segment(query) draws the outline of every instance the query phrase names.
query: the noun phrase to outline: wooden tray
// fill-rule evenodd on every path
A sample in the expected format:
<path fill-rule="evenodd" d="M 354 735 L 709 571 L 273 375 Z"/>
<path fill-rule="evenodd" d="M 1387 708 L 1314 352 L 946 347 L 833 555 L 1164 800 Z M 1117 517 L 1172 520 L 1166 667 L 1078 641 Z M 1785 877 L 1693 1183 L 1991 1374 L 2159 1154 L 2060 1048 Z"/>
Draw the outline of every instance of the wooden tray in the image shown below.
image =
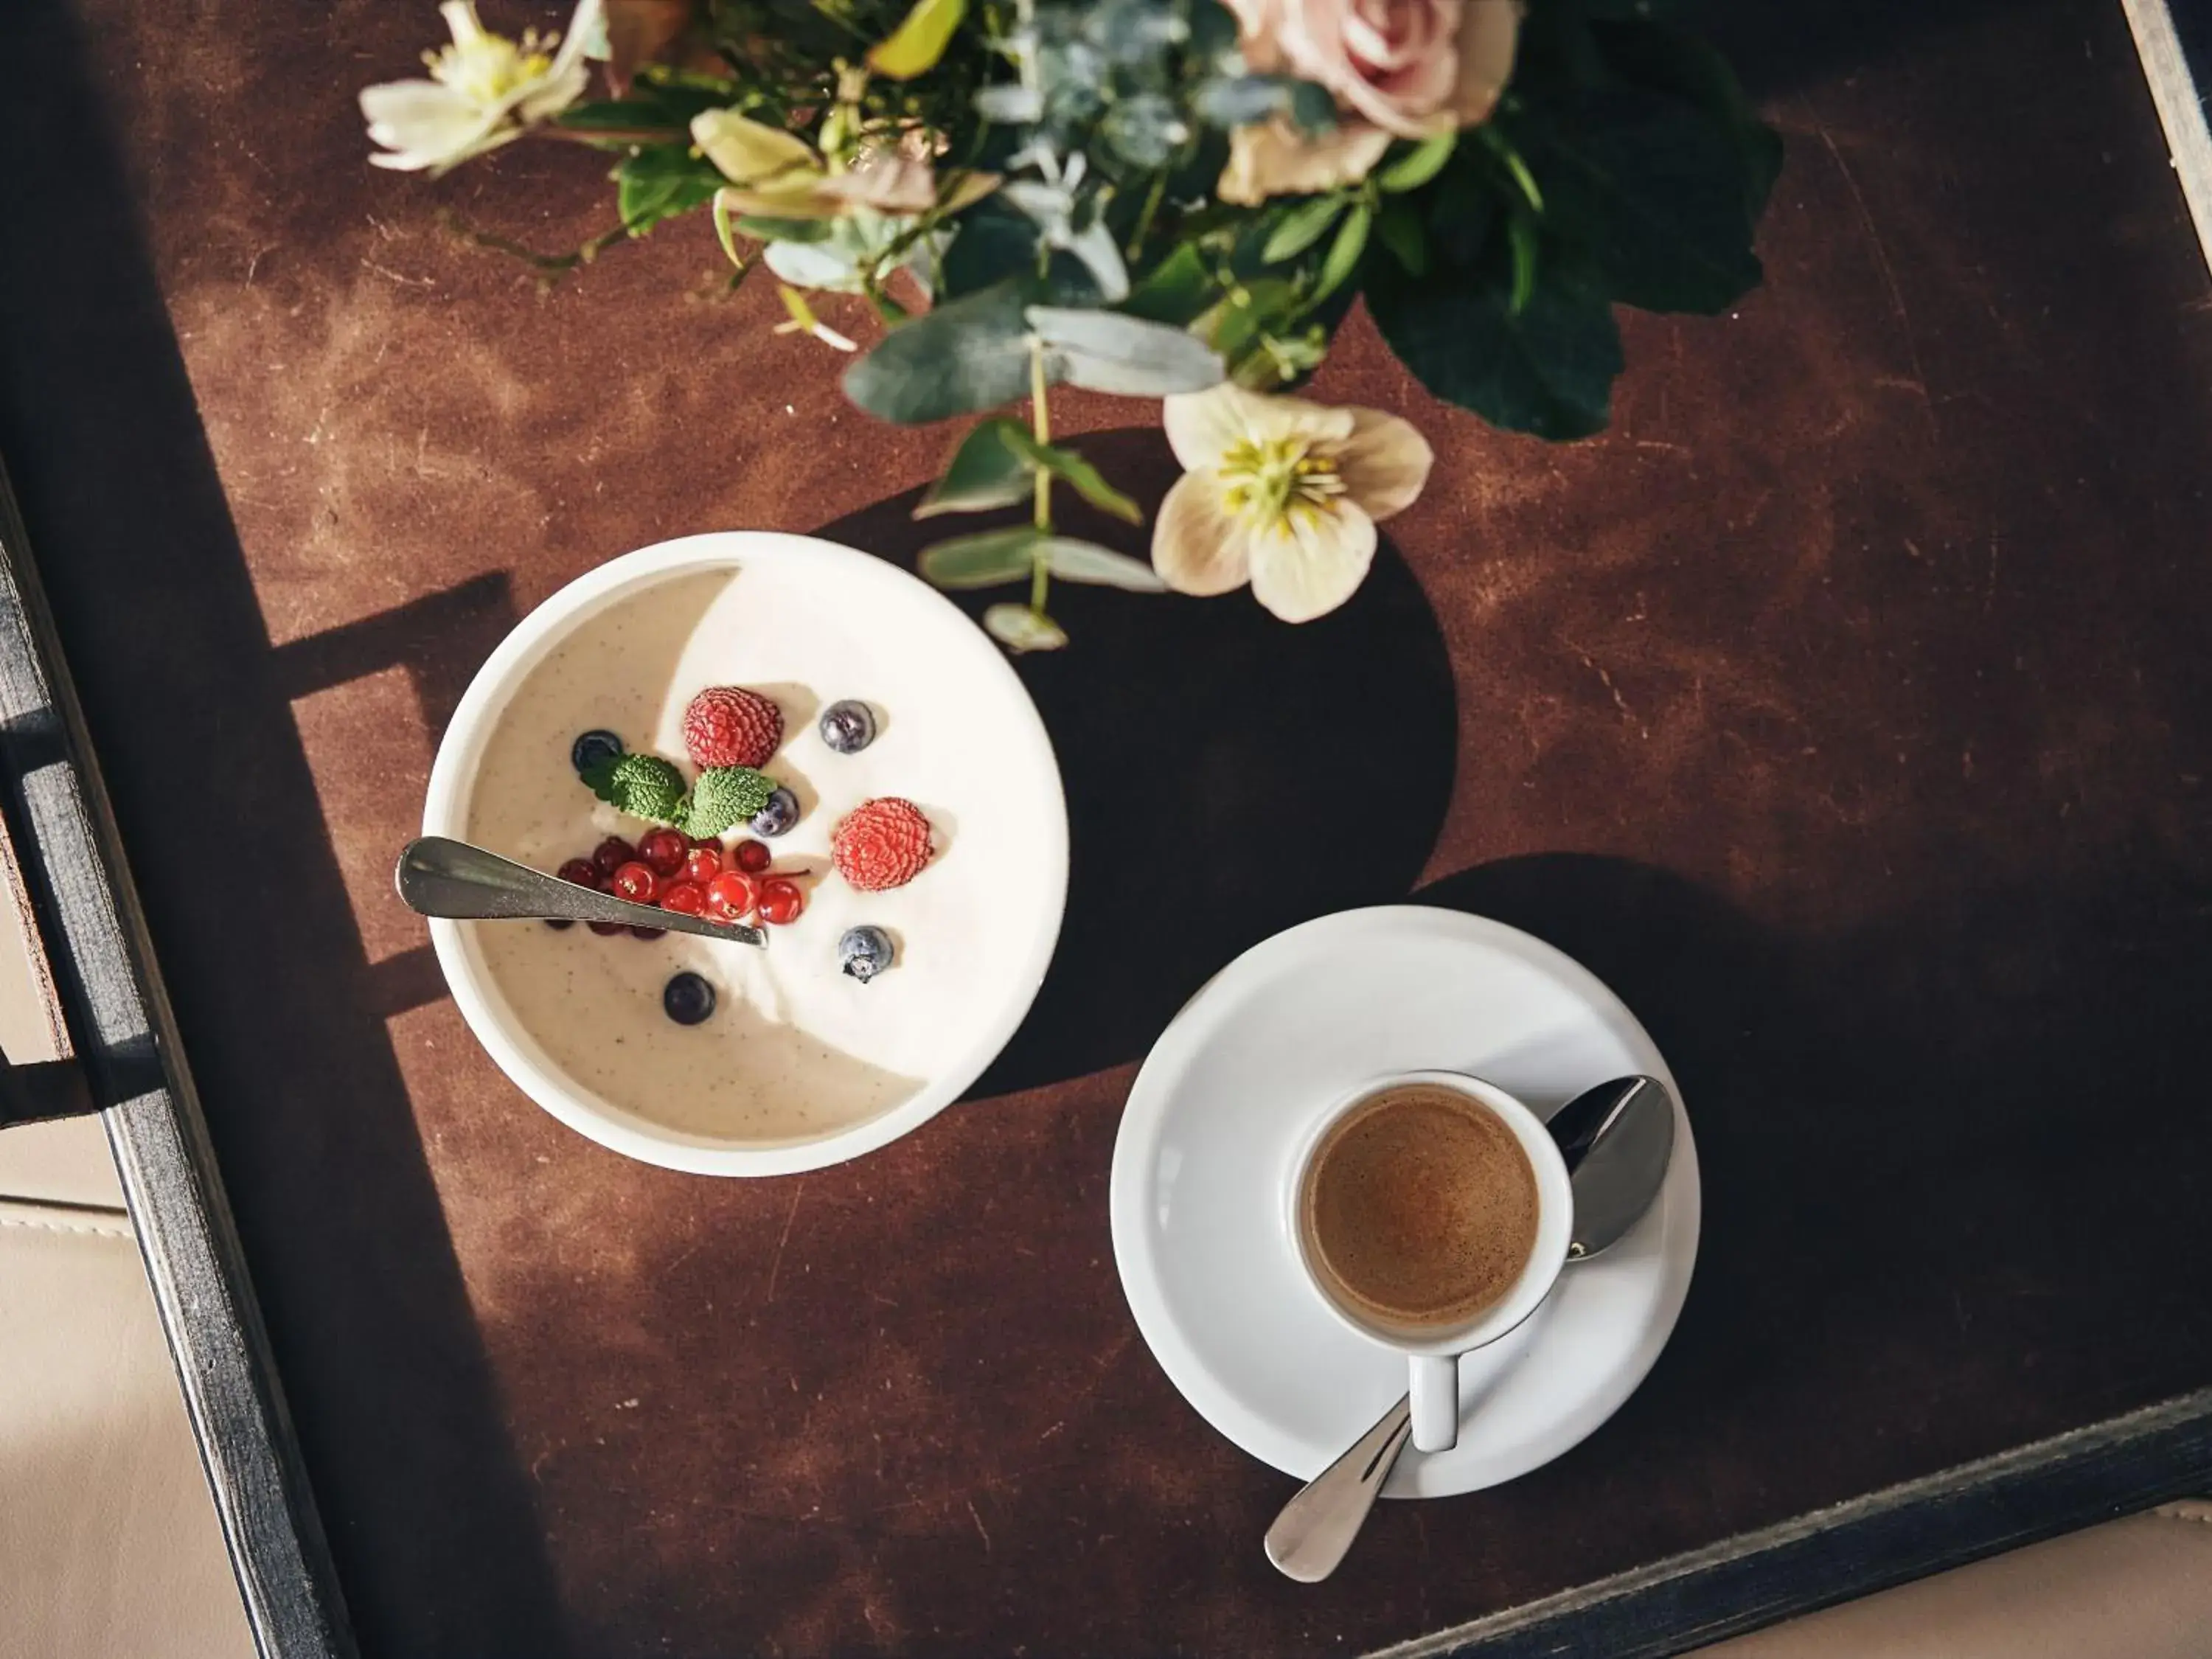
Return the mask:
<path fill-rule="evenodd" d="M 2212 340 L 2206 273 L 2122 11 L 2107 2 L 1750 9 L 1726 27 L 1790 150 L 1764 243 L 1770 285 L 1729 319 L 1634 321 L 1611 433 L 1551 451 L 1429 405 L 1356 319 L 1317 391 L 1413 412 L 1439 445 L 1438 476 L 1354 605 L 1302 631 L 1270 624 L 1247 603 L 1073 598 L 1073 652 L 1024 667 L 1066 759 L 1078 846 L 1066 949 L 1031 1022 L 971 1100 L 882 1154 L 802 1180 L 714 1183 L 629 1164 L 562 1131 L 507 1087 L 463 1030 L 386 876 L 459 688 L 516 615 L 599 558 L 680 530 L 744 524 L 816 529 L 910 557 L 909 501 L 947 438 L 884 430 L 845 409 L 812 343 L 769 335 L 773 295 L 710 297 L 711 243 L 676 227 L 538 299 L 526 274 L 439 226 L 441 210 L 551 247 L 597 227 L 605 191 L 571 155 L 514 152 L 434 188 L 371 172 L 349 100 L 356 82 L 404 70 L 435 25 L 427 7 L 307 15 L 227 0 L 182 14 L 29 0 L 0 18 L 8 62 L 39 66 L 0 119 L 18 166 L 0 180 L 0 438 L 22 507 L 0 522 L 3 799 L 94 1098 L 106 1112 L 255 1623 L 270 1654 L 1354 1651 L 1660 1653 L 2212 1482 L 2212 1135 L 2192 1043 L 2212 965 L 2207 463 Z M 1342 1574 L 1310 1589 L 1274 1577 L 1257 1540 L 1291 1485 L 1213 1437 L 1149 1361 L 1112 1277 L 1106 1163 L 1134 1060 L 1182 996 L 1239 947 L 1303 915 L 1407 895 L 1500 916 L 1579 956 L 1638 1009 L 1681 1076 L 1706 1165 L 1708 1235 L 1684 1323 L 1637 1398 L 1576 1453 L 1498 1492 L 1383 1510 Z M 1172 472 L 1146 412 L 1101 398 L 1065 411 L 1114 477 L 1155 500 Z M 1163 867 L 1164 828 L 1203 785 L 1224 807 Z"/>

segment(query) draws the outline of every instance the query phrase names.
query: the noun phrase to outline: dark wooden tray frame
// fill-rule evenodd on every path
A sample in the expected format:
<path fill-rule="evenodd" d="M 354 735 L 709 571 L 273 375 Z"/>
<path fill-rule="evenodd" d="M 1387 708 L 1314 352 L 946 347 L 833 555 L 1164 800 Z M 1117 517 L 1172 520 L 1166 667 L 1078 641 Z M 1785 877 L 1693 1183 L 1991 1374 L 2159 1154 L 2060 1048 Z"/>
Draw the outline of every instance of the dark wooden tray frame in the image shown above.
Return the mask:
<path fill-rule="evenodd" d="M 100 1115 L 115 1158 L 254 1638 L 264 1659 L 347 1659 L 358 1651 L 193 1085 L 12 491 L 0 471 L 0 819 L 16 855 L 79 1074 L 0 1092 L 0 1125 L 79 1103 Z M 1439 1632 L 1392 1650 L 1395 1655 L 1534 1656 L 1579 1651 L 1628 1659 L 1669 1654 L 2179 1496 L 2212 1490 L 2212 1389 L 2207 1389 Z M 2212 50 L 2212 24 L 2179 29 L 2166 0 L 2123 0 L 2198 228 L 2212 256 L 2212 148 L 2191 58 Z"/>

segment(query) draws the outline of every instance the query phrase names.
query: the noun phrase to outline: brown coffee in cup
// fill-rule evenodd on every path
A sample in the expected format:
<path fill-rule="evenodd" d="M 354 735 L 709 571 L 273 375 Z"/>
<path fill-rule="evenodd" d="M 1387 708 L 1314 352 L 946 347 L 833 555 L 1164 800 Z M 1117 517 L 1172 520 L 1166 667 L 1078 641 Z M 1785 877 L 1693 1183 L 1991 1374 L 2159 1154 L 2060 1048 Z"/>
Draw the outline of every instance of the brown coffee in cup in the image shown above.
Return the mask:
<path fill-rule="evenodd" d="M 1308 1161 L 1298 1201 L 1299 1223 L 1314 1274 L 1350 1314 L 1406 1333 L 1447 1329 L 1474 1319 L 1512 1290 L 1534 1252 L 1538 1233 L 1538 1189 L 1534 1173 L 1512 1128 L 1478 1099 L 1431 1082 L 1383 1088 L 1339 1116 Z"/>

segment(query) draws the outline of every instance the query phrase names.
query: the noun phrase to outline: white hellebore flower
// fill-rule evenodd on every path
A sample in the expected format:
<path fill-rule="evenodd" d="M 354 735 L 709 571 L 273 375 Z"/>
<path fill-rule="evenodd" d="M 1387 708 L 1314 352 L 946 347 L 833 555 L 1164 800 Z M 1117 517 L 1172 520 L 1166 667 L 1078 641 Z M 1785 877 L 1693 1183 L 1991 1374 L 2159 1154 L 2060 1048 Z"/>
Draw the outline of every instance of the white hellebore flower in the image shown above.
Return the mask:
<path fill-rule="evenodd" d="M 1364 579 L 1377 545 L 1376 521 L 1401 511 L 1418 497 L 1432 467 L 1433 450 L 1415 427 L 1401 418 L 1368 409 L 1330 407 L 1296 398 L 1262 395 L 1225 382 L 1203 392 L 1165 398 L 1163 422 L 1171 447 L 1186 471 L 1164 499 L 1156 520 L 1152 562 L 1170 587 L 1194 595 L 1221 594 L 1249 581 L 1259 603 L 1285 622 L 1306 622 L 1342 605 Z"/>
<path fill-rule="evenodd" d="M 603 31 L 602 0 L 580 0 L 564 39 L 526 31 L 520 42 L 488 32 L 480 25 L 472 0 L 448 0 L 440 9 L 453 34 L 452 44 L 423 56 L 432 77 L 368 86 L 360 94 L 360 103 L 372 140 L 386 152 L 371 155 L 373 164 L 398 170 L 428 170 L 434 175 L 518 137 L 528 126 L 559 112 L 582 95 L 588 81 L 586 52 Z"/>

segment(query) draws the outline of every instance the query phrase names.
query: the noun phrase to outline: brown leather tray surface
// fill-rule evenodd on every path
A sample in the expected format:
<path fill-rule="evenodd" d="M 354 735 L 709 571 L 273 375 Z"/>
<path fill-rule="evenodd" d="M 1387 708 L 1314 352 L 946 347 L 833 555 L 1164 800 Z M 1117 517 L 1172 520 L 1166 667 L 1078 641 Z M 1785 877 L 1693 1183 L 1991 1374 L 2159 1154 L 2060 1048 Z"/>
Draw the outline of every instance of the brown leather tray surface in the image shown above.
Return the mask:
<path fill-rule="evenodd" d="M 896 501 L 929 477 L 948 434 L 890 431 L 845 407 L 818 347 L 775 335 L 766 285 L 723 300 L 706 228 L 678 225 L 539 296 L 528 271 L 441 225 L 441 211 L 550 249 L 580 240 L 611 211 L 592 156 L 526 144 L 434 187 L 368 168 L 353 89 L 405 70 L 437 27 L 429 6 L 24 3 L 0 25 L 14 71 L 0 276 L 0 429 L 144 899 L 356 1626 L 374 1654 L 1356 1650 L 1399 1640 L 2212 1382 L 2212 1131 L 2191 1049 L 2212 957 L 2212 301 L 2117 4 L 1753 8 L 1731 33 L 1789 149 L 1763 246 L 1770 285 L 1724 319 L 1634 319 L 1612 432 L 1566 450 L 1499 435 L 1429 402 L 1355 319 L 1317 391 L 1413 413 L 1438 443 L 1437 475 L 1358 602 L 1304 631 L 1267 624 L 1249 604 L 1070 595 L 1074 651 L 1024 665 L 1066 757 L 1077 841 L 1066 948 L 1036 1018 L 976 1097 L 885 1152 L 804 1179 L 714 1182 L 631 1164 L 562 1129 L 509 1088 L 466 1034 L 386 876 L 460 687 L 516 616 L 603 556 L 696 528 L 830 526 L 892 557 L 919 542 Z M 1170 1388 L 1133 1328 L 1113 1273 L 1104 1195 L 1117 1113 L 1146 1042 L 1206 972 L 1286 921 L 1413 891 L 1523 925 L 1588 961 L 1650 1024 L 1683 1081 L 1708 1182 L 1700 1270 L 1676 1339 L 1640 1394 L 1582 1449 L 1501 1492 L 1383 1512 L 1336 1581 L 1303 1589 L 1270 1572 L 1257 1539 L 1291 1484 L 1219 1441 Z M 1103 437 L 1097 453 L 1155 497 L 1170 474 L 1156 436 Z M 1071 429 L 1146 426 L 1150 410 L 1097 399 L 1064 410 Z"/>

